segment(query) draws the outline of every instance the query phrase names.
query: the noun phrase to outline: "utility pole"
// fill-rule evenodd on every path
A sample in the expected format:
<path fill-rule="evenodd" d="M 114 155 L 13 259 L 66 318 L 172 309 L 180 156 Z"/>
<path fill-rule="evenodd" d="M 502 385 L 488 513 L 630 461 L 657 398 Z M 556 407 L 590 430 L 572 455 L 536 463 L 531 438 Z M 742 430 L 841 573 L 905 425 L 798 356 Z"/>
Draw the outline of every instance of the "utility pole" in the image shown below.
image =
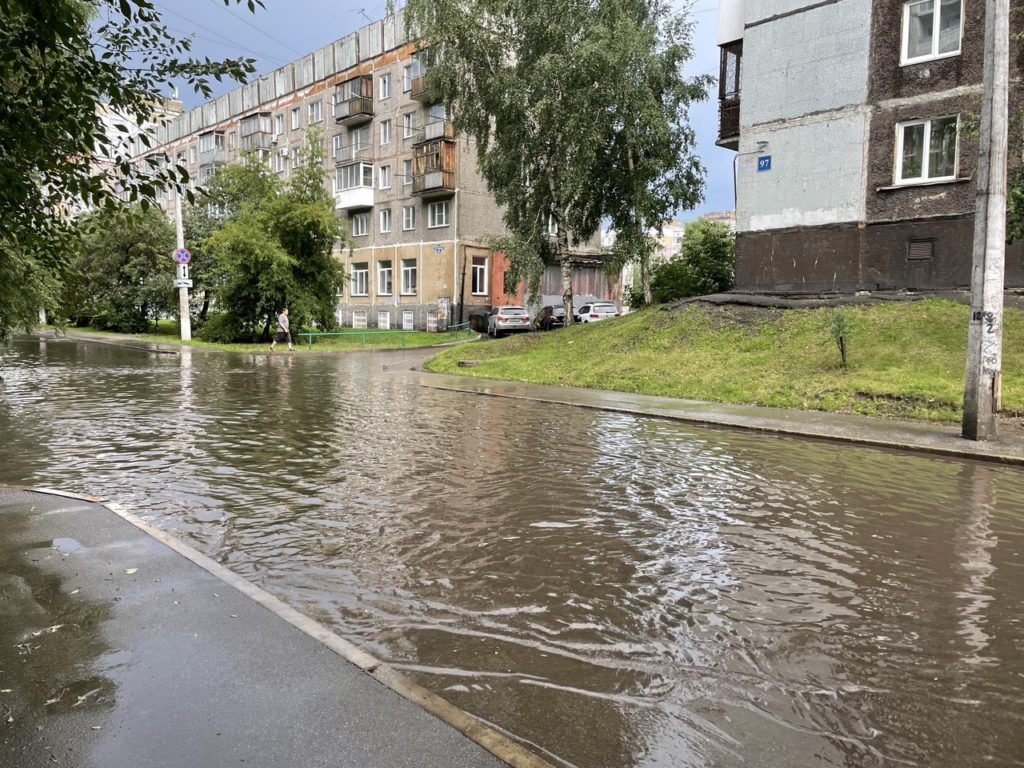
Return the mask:
<path fill-rule="evenodd" d="M 971 283 L 971 297 L 962 432 L 963 438 L 982 441 L 994 439 L 997 433 L 996 414 L 1001 400 L 1001 346 L 1005 250 L 1008 123 L 1009 33 L 1009 0 L 986 0 L 984 82 L 979 144 L 978 175 Z"/>
<path fill-rule="evenodd" d="M 179 317 L 180 337 L 182 341 L 191 341 L 191 332 L 188 285 L 190 281 L 187 263 L 179 261 L 176 265 L 176 282 L 179 292 Z M 184 251 L 184 239 L 181 207 L 182 203 L 180 191 L 175 192 L 175 221 L 178 252 Z"/>

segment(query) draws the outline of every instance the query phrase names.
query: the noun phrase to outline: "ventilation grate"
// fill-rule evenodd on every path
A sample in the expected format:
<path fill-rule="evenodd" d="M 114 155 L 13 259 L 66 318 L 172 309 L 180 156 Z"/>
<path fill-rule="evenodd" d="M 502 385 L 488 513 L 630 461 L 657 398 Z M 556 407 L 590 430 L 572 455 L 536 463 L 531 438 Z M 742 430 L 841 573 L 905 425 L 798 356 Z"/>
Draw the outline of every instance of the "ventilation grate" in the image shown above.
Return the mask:
<path fill-rule="evenodd" d="M 931 261 L 934 257 L 935 239 L 912 239 L 908 241 L 907 261 Z"/>

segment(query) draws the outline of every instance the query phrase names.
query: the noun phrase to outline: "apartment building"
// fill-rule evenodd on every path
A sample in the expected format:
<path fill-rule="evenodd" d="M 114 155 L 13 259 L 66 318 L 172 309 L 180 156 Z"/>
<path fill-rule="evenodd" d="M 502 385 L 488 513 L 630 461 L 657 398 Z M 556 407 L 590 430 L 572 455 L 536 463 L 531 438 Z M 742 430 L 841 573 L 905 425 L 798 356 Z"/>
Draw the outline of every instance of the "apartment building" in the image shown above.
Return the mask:
<path fill-rule="evenodd" d="M 336 251 L 350 278 L 338 298 L 337 321 L 352 327 L 425 329 L 488 311 L 494 257 L 487 245 L 489 238 L 503 232 L 501 213 L 478 171 L 470 140 L 455 135 L 441 105 L 435 102 L 425 88 L 425 67 L 407 38 L 401 13 L 373 23 L 267 75 L 182 114 L 157 130 L 153 152 L 184 165 L 201 185 L 221 166 L 253 153 L 267 163 L 273 172 L 286 179 L 308 130 L 315 125 L 322 131 L 326 156 L 325 183 L 334 196 L 337 215 L 347 220 L 352 245 Z M 170 211 L 175 202 L 169 197 L 160 202 Z"/>
<path fill-rule="evenodd" d="M 957 288 L 969 286 L 976 186 L 977 138 L 967 127 L 981 106 L 985 3 L 962 0 L 721 0 L 718 37 L 721 54 L 718 145 L 735 151 L 737 198 L 737 290 L 787 292 Z M 1006 285 L 1024 286 L 1024 251 L 1018 243 L 1007 251 Z M 1020 70 L 1015 57 L 1011 67 L 1011 105 L 1021 104 Z"/>

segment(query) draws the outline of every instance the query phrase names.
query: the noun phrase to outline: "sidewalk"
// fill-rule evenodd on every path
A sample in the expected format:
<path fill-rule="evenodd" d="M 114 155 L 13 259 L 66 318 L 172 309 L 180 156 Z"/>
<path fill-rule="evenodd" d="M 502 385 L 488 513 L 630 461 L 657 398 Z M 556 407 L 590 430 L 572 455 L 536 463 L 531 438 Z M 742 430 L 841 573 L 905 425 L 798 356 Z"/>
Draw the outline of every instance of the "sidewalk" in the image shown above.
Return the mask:
<path fill-rule="evenodd" d="M 528 768 L 550 768 L 548 764 L 299 613 L 165 533 L 151 529 L 125 511 L 76 498 L 0 487 L 0 765 L 21 768 L 61 765 L 79 768 L 170 768 L 178 766 L 328 767 L 495 768 L 508 764 Z"/>
<path fill-rule="evenodd" d="M 955 457 L 1024 465 L 1024 437 L 1018 428 L 1001 425 L 1000 440 L 987 443 L 965 440 L 959 436 L 959 425 L 904 421 L 864 416 L 700 401 L 609 391 L 510 382 L 504 381 L 420 372 L 414 374 L 422 386 L 438 389 L 559 404 L 645 416 L 664 418 L 704 425 L 748 429 L 771 433 L 855 443 L 901 450 L 911 450 Z"/>

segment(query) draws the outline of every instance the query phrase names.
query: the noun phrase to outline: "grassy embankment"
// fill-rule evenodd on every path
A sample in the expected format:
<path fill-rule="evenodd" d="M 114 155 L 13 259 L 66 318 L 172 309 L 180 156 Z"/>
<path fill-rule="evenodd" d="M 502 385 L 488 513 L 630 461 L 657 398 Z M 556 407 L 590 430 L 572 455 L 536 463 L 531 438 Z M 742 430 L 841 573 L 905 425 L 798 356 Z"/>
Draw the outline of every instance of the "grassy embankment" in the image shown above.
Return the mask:
<path fill-rule="evenodd" d="M 464 331 L 457 333 L 430 333 L 422 331 L 402 331 L 396 330 L 380 332 L 370 328 L 367 332 L 344 328 L 344 335 L 315 340 L 310 348 L 305 338 L 294 335 L 293 344 L 297 353 L 311 351 L 315 352 L 369 349 L 392 349 L 426 347 L 475 338 L 477 334 Z M 104 331 L 91 328 L 68 328 L 67 332 L 88 334 L 113 339 L 129 339 L 145 342 L 183 345 L 198 348 L 247 353 L 268 351 L 269 343 L 218 343 L 195 340 L 183 343 L 179 338 L 177 322 L 162 320 L 153 333 L 139 334 L 127 334 Z M 287 351 L 287 344 L 278 344 L 277 351 Z"/>
<path fill-rule="evenodd" d="M 841 368 L 838 350 L 825 328 L 828 309 L 773 310 L 688 304 L 678 309 L 653 308 L 618 319 L 546 333 L 532 333 L 485 344 L 470 344 L 443 351 L 426 362 L 428 370 L 482 377 L 736 403 L 948 421 L 958 420 L 961 415 L 968 307 L 948 301 L 928 300 L 913 303 L 881 304 L 844 308 L 853 325 L 848 345 L 849 367 Z M 1005 315 L 1003 371 L 1003 410 L 1018 415 L 1024 410 L 1024 311 L 1007 308 Z M 479 361 L 475 367 L 458 368 L 460 360 Z"/>

